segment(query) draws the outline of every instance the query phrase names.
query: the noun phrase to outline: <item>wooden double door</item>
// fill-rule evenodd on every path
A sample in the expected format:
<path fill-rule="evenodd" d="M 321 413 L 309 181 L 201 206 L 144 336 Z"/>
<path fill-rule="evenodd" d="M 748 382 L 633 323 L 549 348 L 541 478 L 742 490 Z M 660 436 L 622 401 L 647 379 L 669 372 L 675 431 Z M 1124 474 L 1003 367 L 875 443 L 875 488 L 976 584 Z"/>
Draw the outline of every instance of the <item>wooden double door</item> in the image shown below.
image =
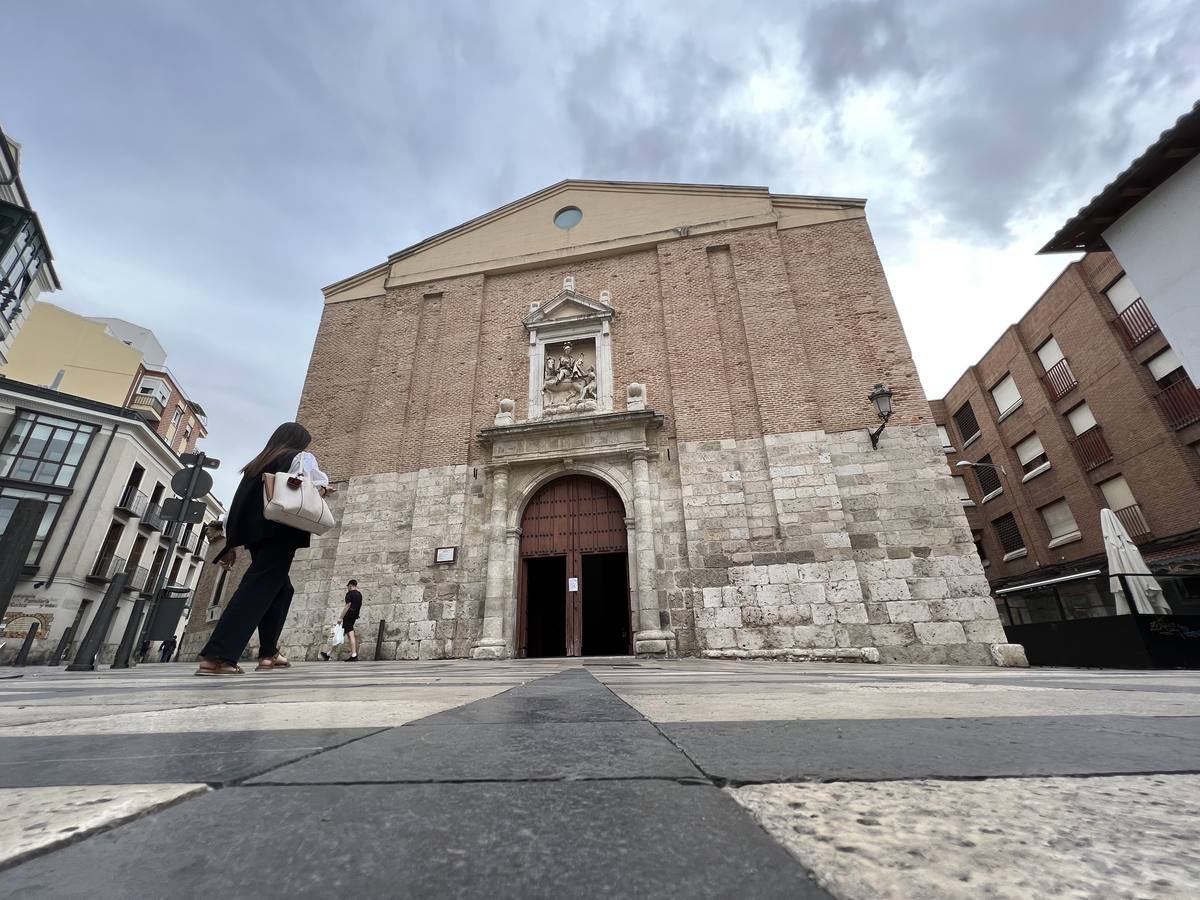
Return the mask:
<path fill-rule="evenodd" d="M 523 514 L 520 544 L 517 638 L 518 656 L 626 655 L 633 650 L 628 575 L 626 513 L 620 497 L 606 483 L 588 476 L 569 474 L 546 484 L 533 498 Z"/>

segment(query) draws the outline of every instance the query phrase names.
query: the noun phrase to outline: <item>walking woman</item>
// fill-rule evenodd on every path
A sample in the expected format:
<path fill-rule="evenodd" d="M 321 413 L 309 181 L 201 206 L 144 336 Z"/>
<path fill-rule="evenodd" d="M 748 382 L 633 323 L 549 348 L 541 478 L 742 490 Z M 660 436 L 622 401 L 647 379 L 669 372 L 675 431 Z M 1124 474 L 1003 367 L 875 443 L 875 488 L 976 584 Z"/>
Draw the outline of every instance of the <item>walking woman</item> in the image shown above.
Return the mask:
<path fill-rule="evenodd" d="M 263 449 L 245 468 L 231 505 L 225 529 L 226 545 L 214 562 L 230 569 L 236 560 L 236 547 L 246 548 L 252 560 L 201 653 L 197 675 L 239 675 L 244 673 L 237 663 L 257 627 L 259 638 L 259 671 L 290 667 L 290 662 L 279 652 L 278 643 L 294 592 L 288 573 L 297 549 L 309 546 L 309 533 L 264 518 L 263 475 L 281 472 L 304 473 L 324 496 L 330 489 L 328 477 L 319 470 L 315 456 L 305 451 L 312 439 L 308 431 L 296 422 L 279 425 Z"/>

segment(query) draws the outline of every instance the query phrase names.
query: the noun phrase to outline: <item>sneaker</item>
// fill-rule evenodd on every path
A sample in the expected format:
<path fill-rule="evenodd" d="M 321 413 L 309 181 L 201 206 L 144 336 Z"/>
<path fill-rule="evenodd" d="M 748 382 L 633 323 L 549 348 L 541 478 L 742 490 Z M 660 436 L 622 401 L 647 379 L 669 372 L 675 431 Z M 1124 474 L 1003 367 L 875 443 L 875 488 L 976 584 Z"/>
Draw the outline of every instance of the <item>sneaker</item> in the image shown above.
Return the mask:
<path fill-rule="evenodd" d="M 349 656 L 346 660 L 347 661 L 358 661 L 359 659 L 358 655 L 357 654 Z"/>
<path fill-rule="evenodd" d="M 320 650 L 320 654 L 319 654 L 323 661 L 329 661 L 332 657 L 326 652 Z"/>

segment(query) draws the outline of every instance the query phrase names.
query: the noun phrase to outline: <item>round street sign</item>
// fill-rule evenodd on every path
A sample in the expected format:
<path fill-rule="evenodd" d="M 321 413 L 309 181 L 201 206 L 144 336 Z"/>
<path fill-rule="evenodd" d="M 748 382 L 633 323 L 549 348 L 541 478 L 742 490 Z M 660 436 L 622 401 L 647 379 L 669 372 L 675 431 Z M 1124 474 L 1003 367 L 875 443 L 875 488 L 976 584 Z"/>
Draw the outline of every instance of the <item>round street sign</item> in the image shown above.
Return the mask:
<path fill-rule="evenodd" d="M 174 492 L 181 497 L 185 495 L 194 470 L 186 467 L 180 470 L 172 477 L 171 486 Z M 196 472 L 196 480 L 192 498 L 201 498 L 208 494 L 213 485 L 212 477 L 206 470 L 201 469 Z"/>

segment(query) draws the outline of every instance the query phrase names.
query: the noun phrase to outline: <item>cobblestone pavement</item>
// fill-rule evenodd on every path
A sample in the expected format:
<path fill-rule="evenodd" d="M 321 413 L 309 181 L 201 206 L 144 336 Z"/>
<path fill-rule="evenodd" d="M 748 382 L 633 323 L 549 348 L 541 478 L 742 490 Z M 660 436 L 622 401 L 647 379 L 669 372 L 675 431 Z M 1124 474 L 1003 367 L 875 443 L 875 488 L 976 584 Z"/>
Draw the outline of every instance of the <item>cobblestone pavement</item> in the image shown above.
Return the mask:
<path fill-rule="evenodd" d="M 1200 674 L 612 659 L 583 661 L 310 663 L 285 671 L 202 681 L 185 665 L 145 665 L 129 671 L 82 674 L 32 668 L 0 685 L 0 897 L 290 896 L 613 897 L 1192 897 L 1200 895 Z"/>

